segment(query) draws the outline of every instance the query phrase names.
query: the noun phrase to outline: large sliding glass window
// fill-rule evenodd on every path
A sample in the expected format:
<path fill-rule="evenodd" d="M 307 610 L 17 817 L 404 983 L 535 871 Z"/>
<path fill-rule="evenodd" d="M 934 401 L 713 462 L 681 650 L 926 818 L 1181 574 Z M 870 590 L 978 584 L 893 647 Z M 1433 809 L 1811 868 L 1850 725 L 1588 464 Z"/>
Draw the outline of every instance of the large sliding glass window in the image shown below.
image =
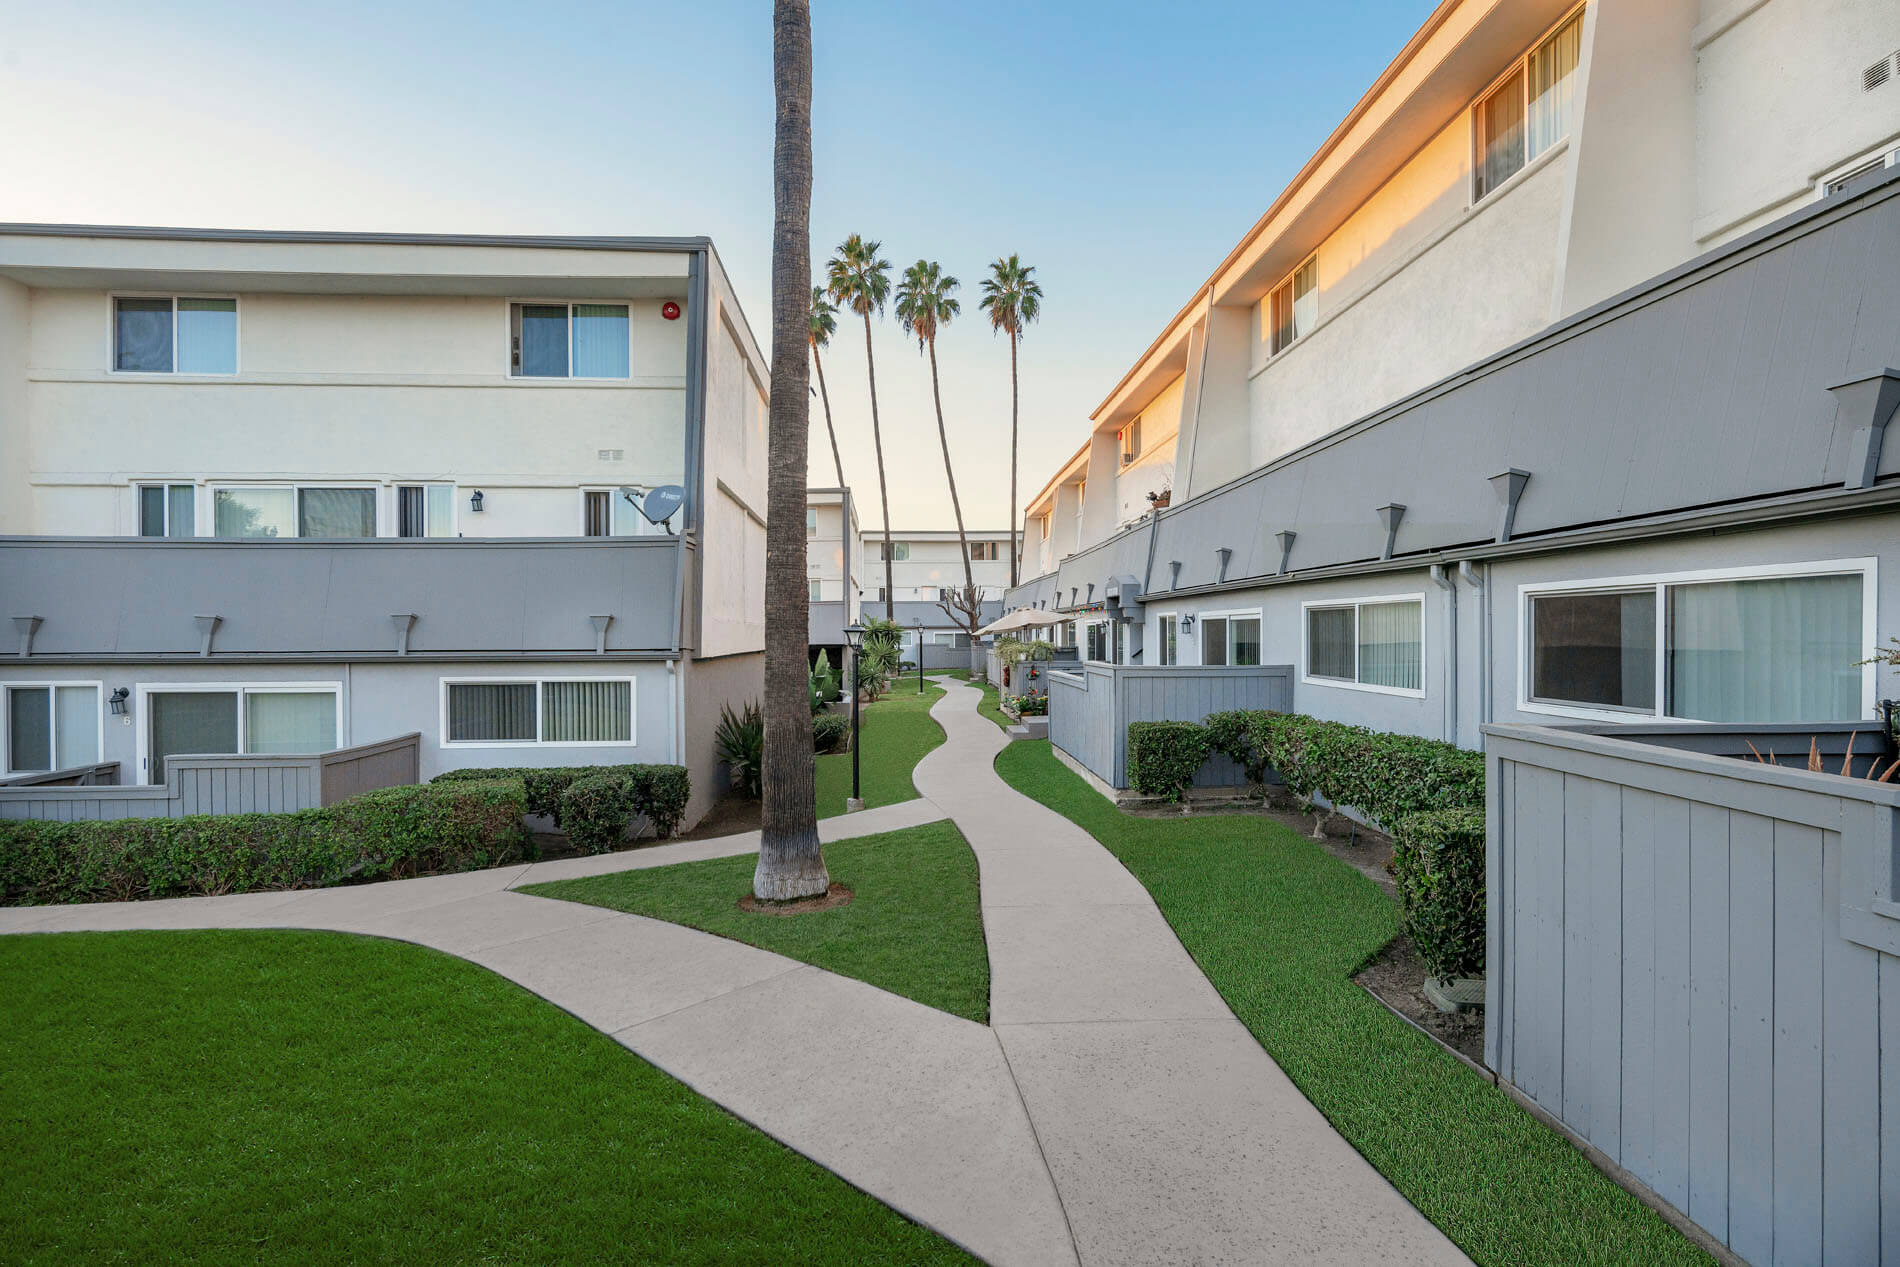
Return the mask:
<path fill-rule="evenodd" d="M 1306 679 L 1317 684 L 1344 685 L 1411 695 L 1423 694 L 1422 649 L 1422 598 L 1410 596 L 1396 599 L 1368 599 L 1306 606 Z"/>
<path fill-rule="evenodd" d="M 5 769 L 7 773 L 31 773 L 70 769 L 95 764 L 100 760 L 100 706 L 98 685 L 49 683 L 7 687 L 4 693 L 5 717 Z"/>
<path fill-rule="evenodd" d="M 634 691 L 631 679 L 549 679 L 545 680 L 444 682 L 445 743 L 454 744 L 516 745 L 553 744 L 631 744 L 634 740 Z"/>
<path fill-rule="evenodd" d="M 1209 666 L 1258 666 L 1261 662 L 1261 617 L 1255 613 L 1224 613 L 1200 618 L 1202 664 Z"/>
<path fill-rule="evenodd" d="M 624 304 L 511 304 L 511 374 L 516 377 L 622 379 L 630 377 L 630 330 L 629 307 Z"/>
<path fill-rule="evenodd" d="M 215 488 L 212 493 L 214 535 L 224 538 L 282 539 L 298 537 L 321 538 L 355 538 L 376 536 L 376 488 L 262 486 Z"/>
<path fill-rule="evenodd" d="M 1526 593 L 1528 681 L 1525 703 L 1701 721 L 1757 723 L 1854 720 L 1866 716 L 1870 702 L 1866 670 L 1865 573 L 1859 569 L 1822 574 L 1721 577 L 1647 581 L 1578 592 Z"/>
<path fill-rule="evenodd" d="M 327 684 L 320 686 L 241 685 L 227 689 L 153 689 L 146 696 L 149 753 L 148 782 L 165 782 L 167 760 L 176 755 L 233 754 L 318 754 L 336 749 L 339 690 Z"/>
<path fill-rule="evenodd" d="M 1510 74 L 1473 108 L 1473 201 L 1481 200 L 1569 134 L 1576 90 L 1575 74 L 1580 58 L 1582 14 L 1580 10 L 1516 64 Z"/>
<path fill-rule="evenodd" d="M 237 307 L 235 298 L 169 297 L 116 297 L 113 302 L 113 369 L 125 373 L 235 374 L 237 366 Z"/>

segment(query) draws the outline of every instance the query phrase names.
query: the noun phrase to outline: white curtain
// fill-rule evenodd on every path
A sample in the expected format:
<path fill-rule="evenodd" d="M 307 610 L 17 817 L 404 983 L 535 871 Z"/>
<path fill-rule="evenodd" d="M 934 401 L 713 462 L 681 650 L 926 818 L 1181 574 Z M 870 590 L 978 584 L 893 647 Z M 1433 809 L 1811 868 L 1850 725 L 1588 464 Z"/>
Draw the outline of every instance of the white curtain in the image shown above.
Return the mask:
<path fill-rule="evenodd" d="M 245 751 L 256 754 L 298 753 L 305 754 L 328 752 L 336 748 L 336 695 L 330 692 L 248 693 L 245 700 L 246 715 Z"/>
<path fill-rule="evenodd" d="M 631 739 L 631 684 L 624 681 L 560 681 L 543 683 L 543 740 L 551 742 L 625 742 Z"/>
<path fill-rule="evenodd" d="M 1485 196 L 1522 168 L 1526 162 L 1524 119 L 1524 82 L 1522 71 L 1514 74 L 1478 107 L 1482 151 L 1476 156 L 1478 171 L 1477 197 Z"/>
<path fill-rule="evenodd" d="M 1862 717 L 1862 669 L 1855 664 L 1868 654 L 1862 645 L 1862 577 L 1850 575 L 1724 582 L 1669 587 L 1668 712 L 1674 717 L 1715 722 L 1814 722 Z"/>
<path fill-rule="evenodd" d="M 1233 646 L 1232 663 L 1237 666 L 1258 666 L 1261 661 L 1261 622 L 1259 618 L 1234 618 L 1231 623 L 1232 642 Z"/>
<path fill-rule="evenodd" d="M 376 492 L 372 489 L 309 488 L 300 490 L 299 535 L 309 538 L 349 538 L 376 536 Z"/>
<path fill-rule="evenodd" d="M 97 686 L 57 686 L 55 690 L 55 760 L 53 769 L 66 769 L 93 764 L 100 760 L 99 745 L 100 706 Z"/>
<path fill-rule="evenodd" d="M 1359 681 L 1365 684 L 1413 690 L 1422 689 L 1421 643 L 1422 604 L 1416 601 L 1362 605 L 1359 610 L 1358 633 Z"/>
<path fill-rule="evenodd" d="M 628 307 L 624 305 L 576 304 L 573 309 L 572 332 L 572 372 L 574 376 L 588 378 L 625 378 L 629 376 L 630 364 Z"/>
<path fill-rule="evenodd" d="M 1526 124 L 1526 153 L 1533 158 L 1568 134 L 1575 94 L 1576 72 L 1579 63 L 1582 19 L 1580 13 L 1546 41 L 1528 59 L 1528 90 L 1529 106 Z"/>

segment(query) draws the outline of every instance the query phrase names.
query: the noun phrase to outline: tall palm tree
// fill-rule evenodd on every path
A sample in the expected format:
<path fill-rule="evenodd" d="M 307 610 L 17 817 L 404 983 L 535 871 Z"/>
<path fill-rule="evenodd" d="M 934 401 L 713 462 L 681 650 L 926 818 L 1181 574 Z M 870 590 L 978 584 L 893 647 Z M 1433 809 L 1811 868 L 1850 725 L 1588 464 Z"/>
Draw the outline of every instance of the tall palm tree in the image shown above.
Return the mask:
<path fill-rule="evenodd" d="M 976 598 L 970 552 L 952 467 L 941 403 L 935 343 L 936 334 L 960 313 L 960 303 L 953 295 L 961 286 L 956 277 L 943 273 L 938 263 L 921 259 L 905 271 L 897 289 L 895 311 L 905 333 L 917 337 L 920 352 L 928 351 L 935 411 L 966 578 L 966 595 Z M 972 634 L 978 628 L 975 611 L 968 614 Z"/>
<path fill-rule="evenodd" d="M 827 267 L 827 296 L 863 317 L 876 461 L 883 513 L 886 617 L 895 619 L 890 516 L 877 401 L 871 327 L 872 312 L 881 315 L 890 293 L 889 262 L 878 255 L 882 244 L 853 233 L 840 245 Z"/>
<path fill-rule="evenodd" d="M 1042 291 L 1040 285 L 1033 279 L 1034 267 L 1023 265 L 1016 253 L 992 262 L 990 276 L 982 282 L 983 297 L 980 306 L 989 318 L 993 331 L 1006 333 L 1010 337 L 1012 394 L 1011 463 L 1010 500 L 1011 528 L 1010 583 L 1014 587 L 1019 581 L 1018 568 L 1020 545 L 1017 494 L 1018 440 L 1018 392 L 1017 347 L 1026 325 L 1039 319 Z"/>
<path fill-rule="evenodd" d="M 838 486 L 843 489 L 846 483 L 832 419 L 819 349 L 828 346 L 830 338 L 836 329 L 836 308 L 828 299 L 823 287 L 813 286 L 811 290 L 811 307 L 809 323 L 809 345 L 816 370 L 829 438 L 834 457 Z"/>
<path fill-rule="evenodd" d="M 774 174 L 775 198 L 772 280 L 772 349 L 767 476 L 765 679 L 762 838 L 752 891 L 759 900 L 782 901 L 827 893 L 829 880 L 816 827 L 812 734 L 809 703 L 807 547 L 803 530 L 809 442 L 809 370 L 804 351 L 809 339 L 811 267 L 809 217 L 812 176 L 811 119 L 812 53 L 809 0 L 775 0 L 773 19 L 773 65 L 776 103 Z"/>

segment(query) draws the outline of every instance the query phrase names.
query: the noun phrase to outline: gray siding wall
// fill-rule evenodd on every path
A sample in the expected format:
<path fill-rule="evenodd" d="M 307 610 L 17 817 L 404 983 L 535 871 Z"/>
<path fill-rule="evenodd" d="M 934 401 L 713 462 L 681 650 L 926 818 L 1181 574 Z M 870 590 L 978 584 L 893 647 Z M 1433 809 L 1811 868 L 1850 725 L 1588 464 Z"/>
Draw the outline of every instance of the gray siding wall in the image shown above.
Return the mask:
<path fill-rule="evenodd" d="M 1487 1060 L 1498 1073 L 1751 1263 L 1900 1263 L 1900 928 L 1900 907 L 1891 903 L 1900 789 L 1599 735 L 1529 726 L 1489 726 Z"/>
<path fill-rule="evenodd" d="M 1113 788 L 1126 789 L 1127 726 L 1139 721 L 1201 721 L 1211 712 L 1239 709 L 1291 709 L 1293 667 L 1284 664 L 1252 667 L 1119 666 L 1090 663 L 1075 669 L 1057 669 L 1046 673 L 1050 698 L 1050 733 L 1052 742 Z M 1212 757 L 1196 773 L 1195 786 L 1212 787 L 1237 786 L 1243 782 L 1244 771 L 1225 757 Z"/>

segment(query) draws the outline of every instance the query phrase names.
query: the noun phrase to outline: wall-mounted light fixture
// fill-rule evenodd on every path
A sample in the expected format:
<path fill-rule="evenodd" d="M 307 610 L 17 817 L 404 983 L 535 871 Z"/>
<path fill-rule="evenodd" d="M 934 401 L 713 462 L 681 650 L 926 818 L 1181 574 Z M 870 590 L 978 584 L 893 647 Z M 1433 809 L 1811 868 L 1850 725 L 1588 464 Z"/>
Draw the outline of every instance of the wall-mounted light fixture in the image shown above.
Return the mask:
<path fill-rule="evenodd" d="M 1182 617 L 1181 627 L 1184 632 L 1191 632 L 1195 626 L 1195 615 L 1191 613 Z"/>
<path fill-rule="evenodd" d="M 484 493 L 480 490 L 475 490 L 470 497 L 470 510 L 475 513 L 481 513 L 484 508 Z"/>
<path fill-rule="evenodd" d="M 108 700 L 109 709 L 112 715 L 119 716 L 127 715 L 128 707 L 127 702 L 130 696 L 130 689 L 122 686 L 114 689 Z"/>

